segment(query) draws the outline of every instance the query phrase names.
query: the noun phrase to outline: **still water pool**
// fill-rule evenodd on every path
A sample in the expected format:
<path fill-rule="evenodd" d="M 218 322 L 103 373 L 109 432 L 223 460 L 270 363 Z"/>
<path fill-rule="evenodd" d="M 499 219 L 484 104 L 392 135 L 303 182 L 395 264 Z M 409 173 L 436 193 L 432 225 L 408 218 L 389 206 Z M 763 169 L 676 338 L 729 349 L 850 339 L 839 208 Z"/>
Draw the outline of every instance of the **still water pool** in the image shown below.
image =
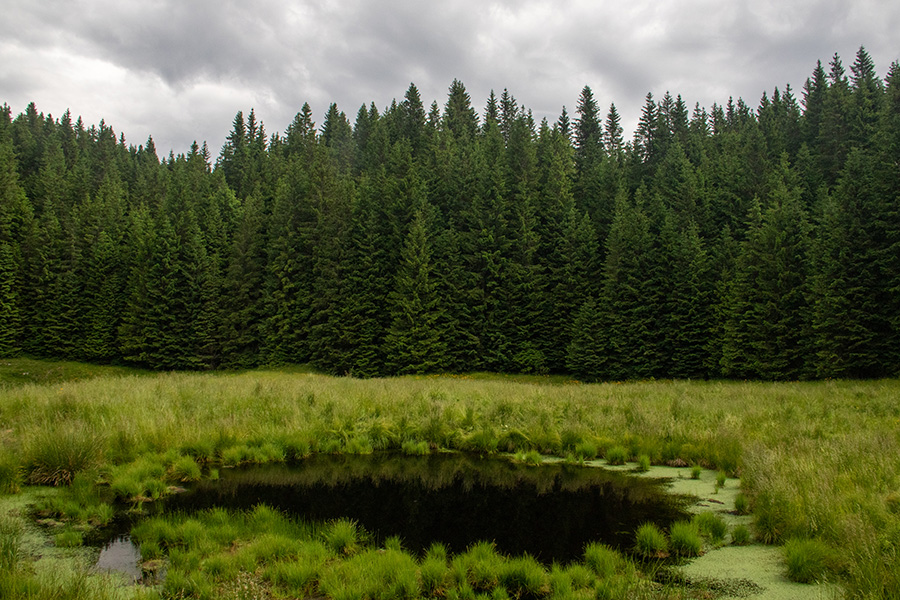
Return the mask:
<path fill-rule="evenodd" d="M 627 551 L 633 545 L 635 528 L 648 521 L 665 528 L 673 521 L 685 517 L 686 498 L 667 494 L 663 482 L 595 468 L 561 464 L 527 466 L 502 458 L 449 453 L 415 457 L 387 454 L 356 456 L 317 455 L 294 464 L 266 465 L 223 470 L 219 479 L 200 482 L 187 491 L 166 500 L 163 510 L 191 511 L 214 507 L 248 509 L 263 503 L 306 520 L 353 519 L 380 541 L 389 536 L 399 536 L 405 548 L 419 553 L 435 541 L 444 543 L 451 552 L 462 552 L 475 541 L 493 541 L 501 552 L 514 555 L 527 553 L 546 563 L 579 559 L 587 542 L 599 541 Z"/>

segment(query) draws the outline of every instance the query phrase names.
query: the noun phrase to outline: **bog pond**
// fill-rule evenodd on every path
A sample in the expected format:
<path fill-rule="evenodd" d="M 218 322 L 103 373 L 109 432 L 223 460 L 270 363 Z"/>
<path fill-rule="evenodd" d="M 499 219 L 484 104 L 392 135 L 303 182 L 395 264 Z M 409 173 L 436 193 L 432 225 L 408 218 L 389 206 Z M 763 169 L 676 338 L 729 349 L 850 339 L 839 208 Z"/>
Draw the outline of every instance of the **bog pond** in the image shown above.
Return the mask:
<path fill-rule="evenodd" d="M 570 561 L 581 557 L 586 543 L 595 540 L 626 551 L 634 545 L 634 530 L 647 521 L 666 529 L 671 522 L 685 517 L 689 498 L 667 493 L 664 482 L 596 468 L 559 463 L 530 466 L 502 458 L 450 453 L 415 457 L 392 454 L 352 455 L 316 455 L 297 463 L 256 466 L 222 470 L 219 479 L 199 481 L 184 492 L 169 497 L 157 510 L 190 512 L 215 507 L 246 510 L 263 503 L 298 518 L 318 521 L 343 518 L 355 520 L 378 541 L 397 535 L 406 549 L 418 554 L 435 542 L 442 542 L 452 553 L 461 552 L 477 541 L 494 541 L 499 551 L 513 556 L 527 553 L 545 563 Z"/>

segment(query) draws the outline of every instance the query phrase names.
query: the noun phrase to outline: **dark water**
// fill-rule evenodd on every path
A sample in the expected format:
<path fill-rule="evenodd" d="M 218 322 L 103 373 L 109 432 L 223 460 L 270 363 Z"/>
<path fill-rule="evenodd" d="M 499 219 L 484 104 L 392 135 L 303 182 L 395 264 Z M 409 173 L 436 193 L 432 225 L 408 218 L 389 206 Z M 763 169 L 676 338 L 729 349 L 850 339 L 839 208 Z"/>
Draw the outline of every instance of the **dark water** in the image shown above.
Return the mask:
<path fill-rule="evenodd" d="M 271 465 L 223 470 L 219 480 L 201 482 L 187 492 L 167 499 L 165 510 L 195 510 L 212 507 L 247 509 L 262 503 L 312 521 L 349 517 L 380 539 L 397 535 L 407 549 L 418 553 L 436 541 L 444 543 L 451 552 L 462 552 L 475 541 L 494 541 L 500 551 L 515 555 L 527 553 L 545 562 L 571 560 L 581 556 L 586 542 L 599 541 L 626 550 L 633 546 L 635 528 L 648 521 L 666 527 L 673 521 L 685 517 L 686 499 L 666 494 L 660 482 L 592 468 L 558 464 L 529 467 L 503 459 L 454 454 L 441 454 L 419 457 L 376 454 L 364 456 L 315 456 L 294 465 Z"/>

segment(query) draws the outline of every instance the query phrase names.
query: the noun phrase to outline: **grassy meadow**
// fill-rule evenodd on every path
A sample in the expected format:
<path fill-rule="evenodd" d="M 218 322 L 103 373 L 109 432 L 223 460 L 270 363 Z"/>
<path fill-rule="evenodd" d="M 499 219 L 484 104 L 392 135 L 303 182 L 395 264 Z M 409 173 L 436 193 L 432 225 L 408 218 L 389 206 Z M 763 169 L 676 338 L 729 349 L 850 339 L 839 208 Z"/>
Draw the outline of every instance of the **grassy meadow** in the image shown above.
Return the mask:
<path fill-rule="evenodd" d="M 803 574 L 805 557 L 823 564 L 811 577 L 839 581 L 849 598 L 900 598 L 900 380 L 784 383 L 664 381 L 584 384 L 559 378 L 476 375 L 357 380 L 319 375 L 298 369 L 219 373 L 146 373 L 121 369 L 7 359 L 0 361 L 0 494 L 12 494 L 24 485 L 57 485 L 69 490 L 44 506 L 45 511 L 74 523 L 102 524 L 112 518 L 110 494 L 136 508 L 166 493 L 170 485 L 216 475 L 217 469 L 242 463 L 290 460 L 316 452 L 365 453 L 388 449 L 417 453 L 446 449 L 480 452 L 542 453 L 578 460 L 608 457 L 660 464 L 698 465 L 741 477 L 743 498 L 754 517 L 753 538 L 761 542 L 788 545 Z M 376 597 L 345 588 L 360 565 L 400 574 L 389 584 L 396 598 L 436 595 L 471 597 L 488 592 L 466 579 L 481 563 L 500 560 L 479 546 L 458 557 L 441 556 L 440 549 L 418 561 L 394 548 L 380 553 L 362 543 L 351 551 L 328 538 L 339 535 L 324 525 L 277 524 L 293 542 L 285 549 L 254 527 L 260 516 L 244 515 L 247 525 L 226 541 L 202 538 L 203 524 L 169 521 L 148 530 L 136 533 L 147 559 L 166 555 L 184 577 L 202 563 L 205 571 L 226 573 L 200 583 L 168 581 L 166 595 L 195 591 L 194 597 L 214 597 L 249 572 L 260 576 L 252 580 L 274 598 L 309 592 L 314 572 L 319 592 L 335 598 Z M 592 578 L 590 558 L 564 577 L 561 568 L 539 568 L 524 559 L 504 558 L 497 571 L 514 579 L 504 589 L 511 597 L 629 597 L 640 595 L 623 583 L 580 585 Z M 271 542 L 276 553 L 299 557 L 301 545 L 309 544 L 311 565 L 245 560 L 215 550 L 239 541 L 243 549 Z M 11 526 L 0 521 L 0 572 L 17 563 L 2 554 L 14 537 Z M 685 554 L 698 552 L 695 528 L 681 526 L 676 542 Z M 199 540 L 196 553 L 171 532 L 187 526 Z M 295 592 L 280 590 L 278 582 L 294 577 L 301 583 Z M 680 591 L 643 589 L 642 594 L 677 597 Z M 631 582 L 628 568 L 619 564 L 610 571 Z M 351 546 L 357 543 L 357 532 L 344 532 Z"/>

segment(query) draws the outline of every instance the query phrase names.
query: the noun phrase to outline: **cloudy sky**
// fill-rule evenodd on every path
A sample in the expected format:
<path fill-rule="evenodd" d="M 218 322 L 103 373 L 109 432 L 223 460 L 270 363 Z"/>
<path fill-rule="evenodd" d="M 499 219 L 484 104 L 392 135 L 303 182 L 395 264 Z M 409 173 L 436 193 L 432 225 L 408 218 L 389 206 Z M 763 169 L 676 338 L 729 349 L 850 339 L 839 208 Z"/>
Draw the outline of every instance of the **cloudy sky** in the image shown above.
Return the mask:
<path fill-rule="evenodd" d="M 332 101 L 353 120 L 360 105 L 374 102 L 380 109 L 401 98 L 412 81 L 418 86 L 426 106 L 434 99 L 443 107 L 449 85 L 455 77 L 464 83 L 480 113 L 490 91 L 507 89 L 538 118 L 556 119 L 564 104 L 572 114 L 583 85 L 590 85 L 604 115 L 614 101 L 630 136 L 647 92 L 681 94 L 689 106 L 726 102 L 729 96 L 742 97 L 754 107 L 764 91 L 791 84 L 799 99 L 802 85 L 820 59 L 826 65 L 836 51 L 848 70 L 860 45 L 866 46 L 882 78 L 893 61 L 900 59 L 900 3 L 893 0 L 517 0 L 445 0 L 441 2 L 389 0 L 0 0 L 0 104 L 6 101 L 17 115 L 33 100 L 41 112 L 59 117 L 67 108 L 91 125 L 103 119 L 132 144 L 141 144 L 152 134 L 161 154 L 186 152 L 192 140 L 206 141 L 217 154 L 237 111 L 254 109 L 269 133 L 282 132 L 305 101 L 310 103 L 319 124 Z"/>

